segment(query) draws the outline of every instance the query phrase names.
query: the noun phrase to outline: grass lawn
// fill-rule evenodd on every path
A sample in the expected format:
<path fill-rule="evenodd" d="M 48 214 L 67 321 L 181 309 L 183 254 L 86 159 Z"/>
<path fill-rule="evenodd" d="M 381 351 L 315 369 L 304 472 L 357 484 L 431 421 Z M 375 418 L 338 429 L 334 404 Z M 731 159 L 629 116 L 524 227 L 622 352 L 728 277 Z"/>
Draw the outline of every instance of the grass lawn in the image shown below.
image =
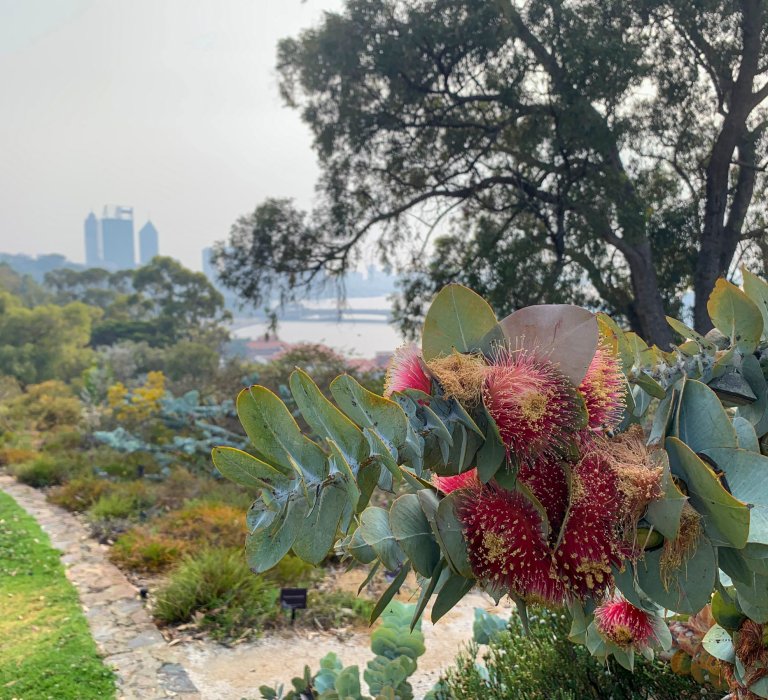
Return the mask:
<path fill-rule="evenodd" d="M 52 549 L 48 537 L 34 520 L 7 494 L 0 492 L 0 700 L 37 700 L 107 700 L 115 696 L 114 675 L 100 659 L 79 604 L 76 591 L 67 579 L 57 551 Z"/>

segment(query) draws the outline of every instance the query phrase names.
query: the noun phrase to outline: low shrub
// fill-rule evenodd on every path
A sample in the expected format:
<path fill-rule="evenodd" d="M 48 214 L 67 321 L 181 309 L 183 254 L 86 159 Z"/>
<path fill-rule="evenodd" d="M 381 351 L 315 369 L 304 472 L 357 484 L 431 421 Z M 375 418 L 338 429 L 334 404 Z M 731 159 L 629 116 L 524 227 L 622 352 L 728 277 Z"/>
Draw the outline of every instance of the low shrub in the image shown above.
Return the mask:
<path fill-rule="evenodd" d="M 75 477 L 66 483 L 55 488 L 48 494 L 48 500 L 72 512 L 83 512 L 89 508 L 110 490 L 112 484 L 105 480 L 91 476 Z"/>
<path fill-rule="evenodd" d="M 288 554 L 273 568 L 264 574 L 282 587 L 301 587 L 308 588 L 323 578 L 323 574 L 322 570 L 315 566 L 304 561 L 298 557 L 292 554 Z"/>
<path fill-rule="evenodd" d="M 109 554 L 111 560 L 120 567 L 132 570 L 153 573 L 162 572 L 181 559 L 183 555 L 189 551 L 189 543 L 160 534 L 149 531 L 146 527 L 138 526 L 132 528 L 127 532 L 119 536 Z"/>
<path fill-rule="evenodd" d="M 157 620 L 166 624 L 177 624 L 195 621 L 215 638 L 222 639 L 246 636 L 258 632 L 266 622 L 276 616 L 278 589 L 267 578 L 254 575 L 250 570 L 241 551 L 228 549 L 210 549 L 185 557 L 171 573 L 165 585 L 159 590 L 154 604 L 153 613 Z"/>
<path fill-rule="evenodd" d="M 62 430 L 47 432 L 44 438 L 42 447 L 44 451 L 51 453 L 66 451 L 80 451 L 83 445 L 84 436 L 79 430 L 60 429 Z"/>
<path fill-rule="evenodd" d="M 7 466 L 25 462 L 29 462 L 39 457 L 40 453 L 35 450 L 19 447 L 5 446 L 0 449 L 0 465 Z"/>
<path fill-rule="evenodd" d="M 241 509 L 222 503 L 192 502 L 181 509 L 166 514 L 153 523 L 155 531 L 177 539 L 188 541 L 193 544 L 202 543 L 211 547 L 236 548 L 244 547 L 246 534 L 245 515 Z"/>
<path fill-rule="evenodd" d="M 352 593 L 344 591 L 330 591 L 312 590 L 308 592 L 307 610 L 302 612 L 302 618 L 305 623 L 310 622 L 322 629 L 334 629 L 351 625 L 368 624 L 375 604 L 374 601 L 356 596 Z"/>
<path fill-rule="evenodd" d="M 115 484 L 88 508 L 88 516 L 93 520 L 126 519 L 140 519 L 153 504 L 154 500 L 151 492 L 143 482 L 136 481 Z"/>
<path fill-rule="evenodd" d="M 71 465 L 57 458 L 47 455 L 42 455 L 30 461 L 10 465 L 9 470 L 15 476 L 17 480 L 32 487 L 39 488 L 62 484 L 71 474 Z"/>
<path fill-rule="evenodd" d="M 481 697 L 499 700 L 646 700 L 675 700 L 694 699 L 713 700 L 723 695 L 713 690 L 702 688 L 692 679 L 676 675 L 667 663 L 657 660 L 650 662 L 637 655 L 633 674 L 611 661 L 604 667 L 592 657 L 586 647 L 568 642 L 569 625 L 563 614 L 540 609 L 530 616 L 530 631 L 526 636 L 518 616 L 512 615 L 507 632 L 493 636 L 486 651 L 482 656 L 483 664 L 476 663 L 479 648 L 474 642 L 458 658 L 455 666 L 449 669 L 430 697 L 434 700 L 474 700 Z"/>
<path fill-rule="evenodd" d="M 186 554 L 191 554 L 210 547 L 241 550 L 244 545 L 246 532 L 243 512 L 228 505 L 219 503 L 193 502 L 179 510 L 168 512 L 144 525 L 134 526 L 118 537 L 110 554 L 112 561 L 123 568 L 147 572 L 161 572 L 177 562 Z M 131 517 L 124 513 L 119 517 Z M 164 490 L 164 485 L 159 489 Z"/>

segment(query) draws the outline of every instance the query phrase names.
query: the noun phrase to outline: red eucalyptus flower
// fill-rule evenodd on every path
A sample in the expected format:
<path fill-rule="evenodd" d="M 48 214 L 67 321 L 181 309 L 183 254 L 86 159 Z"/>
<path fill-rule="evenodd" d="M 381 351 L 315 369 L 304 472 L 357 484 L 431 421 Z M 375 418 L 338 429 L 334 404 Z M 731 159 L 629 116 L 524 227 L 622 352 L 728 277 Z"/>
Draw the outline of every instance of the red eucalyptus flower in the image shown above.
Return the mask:
<path fill-rule="evenodd" d="M 502 438 L 507 448 L 522 461 L 531 460 L 539 455 L 555 456 L 571 439 L 580 419 L 579 405 L 574 389 L 566 377 L 560 373 L 552 363 L 540 360 L 525 351 L 510 352 L 502 350 L 488 368 L 483 391 L 484 402 L 490 414 L 498 426 Z"/>
<path fill-rule="evenodd" d="M 589 416 L 588 427 L 592 430 L 614 430 L 622 420 L 624 408 L 624 395 L 625 379 L 620 367 L 619 360 L 610 347 L 600 343 L 579 389 L 584 399 Z"/>
<path fill-rule="evenodd" d="M 617 596 L 600 605 L 595 611 L 594 616 L 598 631 L 603 637 L 623 649 L 633 648 L 639 650 L 644 649 L 656 640 L 656 635 L 653 625 L 652 615 L 634 606 L 622 597 Z"/>
<path fill-rule="evenodd" d="M 413 344 L 406 344 L 396 350 L 391 360 L 386 373 L 384 396 L 388 397 L 394 392 L 399 392 L 408 389 L 416 389 L 427 393 L 431 393 L 431 381 L 425 372 L 422 363 L 420 350 Z"/>
<path fill-rule="evenodd" d="M 528 499 L 521 492 L 507 490 L 495 485 L 478 486 L 468 490 L 460 505 L 459 517 L 463 524 L 471 567 L 476 577 L 480 580 L 508 590 L 525 598 L 557 603 L 563 600 L 563 588 L 552 569 L 551 555 L 543 530 L 543 525 L 540 515 Z"/>

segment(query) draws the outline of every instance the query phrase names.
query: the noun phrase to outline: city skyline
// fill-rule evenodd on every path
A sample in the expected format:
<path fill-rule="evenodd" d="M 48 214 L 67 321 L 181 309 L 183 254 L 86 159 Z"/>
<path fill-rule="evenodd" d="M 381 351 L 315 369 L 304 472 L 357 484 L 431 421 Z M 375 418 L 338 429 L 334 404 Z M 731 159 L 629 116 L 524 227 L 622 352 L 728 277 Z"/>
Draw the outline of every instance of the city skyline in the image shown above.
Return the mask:
<path fill-rule="evenodd" d="M 99 3 L 92 0 L 62 0 L 56 3 L 8 0 L 7 21 L 0 28 L 0 73 L 5 99 L 0 118 L 3 158 L 0 164 L 0 186 L 5 196 L 0 212 L 0 251 L 37 256 L 58 253 L 79 264 L 85 261 L 82 239 L 83 216 L 106 202 L 132 202 L 141 207 L 137 221 L 149 218 L 164 237 L 162 250 L 192 269 L 201 270 L 201 249 L 227 237 L 231 224 L 269 196 L 294 198 L 299 207 L 311 208 L 318 171 L 311 146 L 312 136 L 295 111 L 285 108 L 279 97 L 275 67 L 277 41 L 314 24 L 324 10 L 339 9 L 342 0 L 291 0 L 269 6 L 250 0 L 233 0 L 224 4 L 176 0 L 165 2 Z"/>
<path fill-rule="evenodd" d="M 101 219 L 97 218 L 92 210 L 88 215 L 83 224 L 83 236 L 86 267 L 103 267 L 110 270 L 127 269 L 148 264 L 155 257 L 159 254 L 159 232 L 150 219 L 134 235 L 134 208 L 122 205 L 104 206 Z"/>

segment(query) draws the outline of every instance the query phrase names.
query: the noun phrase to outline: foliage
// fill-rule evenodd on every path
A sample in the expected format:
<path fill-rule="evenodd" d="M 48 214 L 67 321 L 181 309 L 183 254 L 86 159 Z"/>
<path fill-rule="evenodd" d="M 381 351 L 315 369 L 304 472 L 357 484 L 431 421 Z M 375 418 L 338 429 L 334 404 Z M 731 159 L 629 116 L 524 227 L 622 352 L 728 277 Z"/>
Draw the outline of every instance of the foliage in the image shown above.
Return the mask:
<path fill-rule="evenodd" d="M 128 569 L 150 571 L 162 571 L 178 561 L 182 556 L 208 547 L 235 548 L 242 546 L 245 536 L 244 518 L 241 511 L 235 507 L 221 503 L 191 502 L 182 508 L 163 515 L 144 525 L 135 526 L 118 537 L 110 554 L 113 561 Z"/>
<path fill-rule="evenodd" d="M 277 596 L 277 590 L 267 578 L 253 576 L 238 550 L 216 548 L 204 551 L 186 558 L 171 573 L 163 587 L 158 591 L 152 612 L 156 619 L 167 624 L 176 624 L 190 622 L 199 617 L 199 625 L 217 639 L 258 633 L 264 623 L 274 615 Z"/>
<path fill-rule="evenodd" d="M 410 700 L 414 697 L 408 678 L 416 671 L 418 658 L 425 650 L 419 623 L 411 630 L 410 621 L 413 607 L 394 601 L 383 611 L 381 623 L 371 635 L 371 649 L 375 655 L 367 664 L 363 676 L 370 690 L 376 698 L 396 698 Z M 331 652 L 320 661 L 320 670 L 314 675 L 307 666 L 303 677 L 292 679 L 293 690 L 285 692 L 283 686 L 274 687 L 260 686 L 261 697 L 270 700 L 302 700 L 306 698 L 322 700 L 333 700 L 340 698 L 355 700 L 371 700 L 362 694 L 358 666 L 345 667 L 335 653 Z"/>
<path fill-rule="evenodd" d="M 486 697 L 501 700 L 580 700 L 589 698 L 611 700 L 676 700 L 686 698 L 720 698 L 723 693 L 703 689 L 692 680 L 675 675 L 666 662 L 640 660 L 633 674 L 617 664 L 600 665 L 584 647 L 576 646 L 567 640 L 569 624 L 564 614 L 538 608 L 530 618 L 527 634 L 518 616 L 513 615 L 509 622 L 509 631 L 495 634 L 490 640 L 475 635 L 475 640 L 458 658 L 455 666 L 450 667 L 431 696 L 432 700 L 472 700 Z M 487 612 L 479 616 L 485 626 L 490 626 Z M 476 644 L 486 644 L 490 646 L 481 652 Z M 479 652 L 483 663 L 475 663 Z"/>
<path fill-rule="evenodd" d="M 76 301 L 65 306 L 43 305 L 29 309 L 23 306 L 19 299 L 5 292 L 0 292 L 0 374 L 12 376 L 25 385 L 43 382 L 53 379 L 69 380 L 79 375 L 90 362 L 91 352 L 87 347 L 90 340 L 92 325 L 101 312 Z"/>
<path fill-rule="evenodd" d="M 335 629 L 350 625 L 364 624 L 366 627 L 374 606 L 373 600 L 359 597 L 347 591 L 318 589 L 308 591 L 307 610 L 299 612 L 304 624 L 310 623 L 317 628 L 326 630 Z M 283 585 L 293 587 L 299 586 L 305 582 L 298 578 L 285 580 Z"/>
<path fill-rule="evenodd" d="M 69 479 L 64 483 L 52 490 L 48 495 L 48 500 L 57 505 L 74 512 L 83 512 L 89 508 L 104 495 L 112 487 L 109 481 L 89 475 Z"/>
<path fill-rule="evenodd" d="M 77 466 L 48 455 L 41 455 L 30 461 L 10 465 L 9 469 L 19 482 L 38 488 L 58 485 L 62 483 L 79 470 Z"/>
<path fill-rule="evenodd" d="M 407 278 L 399 319 L 414 331 L 430 297 L 446 282 L 461 282 L 490 297 L 500 315 L 534 302 L 587 302 L 629 322 L 644 337 L 665 347 L 672 340 L 663 313 L 676 312 L 687 289 L 694 288 L 696 328 L 709 330 L 706 301 L 716 281 L 746 249 L 758 266 L 766 232 L 764 200 L 768 123 L 765 118 L 768 16 L 763 3 L 646 2 L 484 2 L 480 0 L 348 0 L 340 11 L 326 13 L 316 26 L 280 43 L 278 57 L 282 96 L 310 127 L 322 169 L 317 210 L 306 215 L 284 200 L 269 199 L 233 224 L 229 239 L 216 248 L 220 280 L 257 304 L 295 298 L 299 289 L 339 275 L 354 265 L 367 240 L 374 235 L 383 258 L 393 262 L 404 241 L 412 241 L 415 272 Z M 433 230 L 442 236 L 431 255 L 426 250 Z"/>
<path fill-rule="evenodd" d="M 8 698 L 55 698 L 63 700 L 99 700 L 115 697 L 114 675 L 100 659 L 86 621 L 76 592 L 65 576 L 59 552 L 52 548 L 46 535 L 33 519 L 6 494 L 0 492 L 0 589 L 3 593 L 0 600 L 0 687 Z"/>
<path fill-rule="evenodd" d="M 224 308 L 224 299 L 202 273 L 190 271 L 171 258 L 158 256 L 148 264 L 135 270 L 123 270 L 111 273 L 100 269 L 88 269 L 81 271 L 61 269 L 46 274 L 46 285 L 53 290 L 60 303 L 81 302 L 103 310 L 101 321 L 94 325 L 91 344 L 95 347 L 129 341 L 161 347 L 173 345 L 181 341 L 190 341 L 215 347 L 224 333 L 223 323 L 230 317 Z"/>
<path fill-rule="evenodd" d="M 88 509 L 89 518 L 95 521 L 115 519 L 139 519 L 145 511 L 153 505 L 153 498 L 151 492 L 143 482 L 135 481 L 115 484 L 104 494 L 99 497 Z"/>
<path fill-rule="evenodd" d="M 768 341 L 768 284 L 744 270 L 744 292 L 722 279 L 708 302 L 715 330 L 705 338 L 671 318 L 668 323 L 687 340 L 668 353 L 646 345 L 636 334 L 624 332 L 609 318 L 566 306 L 529 307 L 499 321 L 482 298 L 456 284 L 445 288 L 434 300 L 426 318 L 421 349 L 398 353 L 390 370 L 386 399 L 366 391 L 347 375 L 331 382 L 332 404 L 301 369 L 291 375 L 290 392 L 317 440 L 308 440 L 278 397 L 263 387 L 253 386 L 238 397 L 238 413 L 258 457 L 224 446 L 213 451 L 214 462 L 225 477 L 263 491 L 248 513 L 247 559 L 254 571 L 267 571 L 291 550 L 307 562 L 318 563 L 332 546 L 359 562 L 399 572 L 373 611 L 376 619 L 413 569 L 423 589 L 413 617 L 415 624 L 433 595 L 432 620 L 437 621 L 477 584 L 496 597 L 509 593 L 524 617 L 527 602 L 544 600 L 566 608 L 572 620 L 571 637 L 600 659 L 613 658 L 631 671 L 638 656 L 653 658 L 653 645 L 667 650 L 673 640 L 663 618 L 665 609 L 687 616 L 699 612 L 716 590 L 743 620 L 738 630 L 713 626 L 704 649 L 729 666 L 734 688 L 740 683 L 767 697 L 760 670 L 768 657 L 761 644 L 745 656 L 744 646 L 768 621 L 764 567 L 768 495 L 762 474 L 768 467 L 760 446 L 768 432 L 768 388 L 764 372 Z M 391 491 L 397 484 L 407 490 L 387 509 L 368 505 L 375 487 Z M 656 400 L 648 447 L 640 425 Z M 626 401 L 623 419 L 615 410 Z"/>
<path fill-rule="evenodd" d="M 165 378 L 162 372 L 149 372 L 143 386 L 138 386 L 130 392 L 120 381 L 108 388 L 107 401 L 117 420 L 135 429 L 139 427 L 152 417 L 160 408 L 160 403 L 165 391 Z"/>
<path fill-rule="evenodd" d="M 19 463 L 31 461 L 39 457 L 39 452 L 25 448 L 9 446 L 0 448 L 0 465 L 7 466 Z"/>
<path fill-rule="evenodd" d="M 81 422 L 82 412 L 80 403 L 66 384 L 59 380 L 54 379 L 27 386 L 25 392 L 11 397 L 4 402 L 7 420 L 14 425 L 26 430 L 50 432 L 54 430 L 76 427 Z"/>

